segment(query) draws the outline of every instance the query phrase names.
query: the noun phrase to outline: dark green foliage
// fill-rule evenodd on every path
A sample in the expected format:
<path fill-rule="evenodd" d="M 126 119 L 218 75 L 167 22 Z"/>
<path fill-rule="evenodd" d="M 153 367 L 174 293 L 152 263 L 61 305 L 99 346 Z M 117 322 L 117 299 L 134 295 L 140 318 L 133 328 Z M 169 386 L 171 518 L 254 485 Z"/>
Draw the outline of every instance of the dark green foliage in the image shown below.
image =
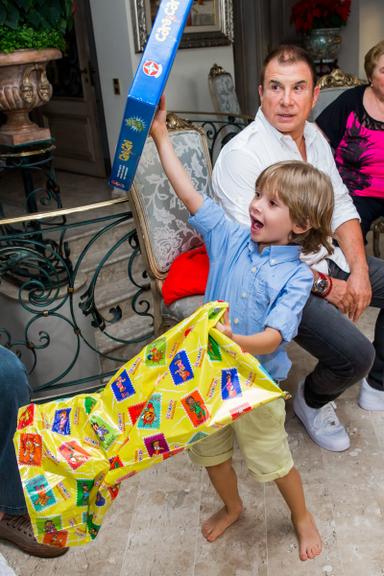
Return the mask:
<path fill-rule="evenodd" d="M 54 48 L 65 49 L 65 35 L 72 25 L 72 8 L 73 0 L 0 0 L 0 52 L 11 52 L 18 49 L 27 48 Z"/>

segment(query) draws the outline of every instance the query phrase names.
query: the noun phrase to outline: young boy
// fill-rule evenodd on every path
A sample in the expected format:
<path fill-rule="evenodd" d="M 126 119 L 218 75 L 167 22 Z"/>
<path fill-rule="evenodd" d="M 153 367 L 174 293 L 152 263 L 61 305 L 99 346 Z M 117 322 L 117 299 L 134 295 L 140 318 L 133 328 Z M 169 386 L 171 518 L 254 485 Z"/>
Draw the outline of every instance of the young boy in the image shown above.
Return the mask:
<path fill-rule="evenodd" d="M 191 181 L 175 154 L 167 132 L 165 102 L 163 96 L 151 130 L 164 170 L 177 195 L 192 215 L 190 222 L 204 238 L 211 265 L 204 300 L 227 300 L 230 305 L 229 313 L 218 327 L 246 351 L 257 356 L 276 381 L 285 379 L 291 365 L 284 347 L 296 335 L 302 311 L 311 290 L 313 279 L 311 271 L 299 258 L 300 254 L 316 250 L 323 244 L 330 253 L 332 248 L 328 241 L 333 207 L 333 191 L 328 177 L 310 165 L 299 161 L 280 162 L 264 170 L 257 179 L 255 196 L 250 205 L 251 230 L 226 219 L 224 211 L 209 198 L 204 198 L 195 190 Z M 292 521 L 299 540 L 299 556 L 303 561 L 320 555 L 322 543 L 314 521 L 306 507 L 300 475 L 294 466 L 284 427 L 285 413 L 284 401 L 279 399 L 253 411 L 191 448 L 190 454 L 193 461 L 206 467 L 210 478 L 225 506 L 203 524 L 203 535 L 212 542 L 238 519 L 242 511 L 242 503 L 237 488 L 237 478 L 231 462 L 234 434 L 251 473 L 261 482 L 275 481 L 291 512 Z"/>

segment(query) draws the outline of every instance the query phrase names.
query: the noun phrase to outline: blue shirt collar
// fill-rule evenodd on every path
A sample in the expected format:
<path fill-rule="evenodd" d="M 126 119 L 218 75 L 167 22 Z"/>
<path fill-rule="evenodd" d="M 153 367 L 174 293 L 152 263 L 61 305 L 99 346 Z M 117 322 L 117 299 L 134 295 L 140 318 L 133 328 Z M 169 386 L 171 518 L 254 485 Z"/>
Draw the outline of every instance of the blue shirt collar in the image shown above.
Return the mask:
<path fill-rule="evenodd" d="M 254 255 L 259 258 L 268 259 L 271 266 L 272 265 L 276 265 L 284 262 L 291 261 L 300 260 L 301 247 L 297 245 L 274 245 L 265 247 L 260 253 L 259 251 L 257 243 L 250 239 L 248 244 L 249 254 L 252 259 Z"/>

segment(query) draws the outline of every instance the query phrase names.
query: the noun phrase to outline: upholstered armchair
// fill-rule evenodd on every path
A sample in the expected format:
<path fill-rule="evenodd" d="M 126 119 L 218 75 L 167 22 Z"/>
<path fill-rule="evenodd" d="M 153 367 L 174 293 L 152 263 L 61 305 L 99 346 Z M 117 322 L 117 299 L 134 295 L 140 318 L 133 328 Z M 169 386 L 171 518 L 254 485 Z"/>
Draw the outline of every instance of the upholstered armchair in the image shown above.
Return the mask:
<path fill-rule="evenodd" d="M 366 82 L 351 74 L 343 72 L 342 70 L 337 68 L 330 73 L 321 77 L 316 84 L 320 87 L 320 95 L 312 114 L 314 121 L 326 107 L 332 102 L 343 92 L 348 89 L 358 85 L 364 84 Z"/>
<path fill-rule="evenodd" d="M 222 113 L 239 115 L 241 112 L 233 81 L 231 74 L 225 71 L 221 66 L 214 64 L 210 70 L 208 80 L 210 92 L 215 112 L 220 112 Z"/>
<path fill-rule="evenodd" d="M 170 326 L 191 314 L 202 302 L 203 296 L 194 296 L 181 299 L 166 308 L 161 291 L 163 282 L 174 259 L 180 254 L 201 244 L 201 238 L 188 224 L 189 213 L 176 195 L 163 171 L 153 140 L 148 138 L 142 154 L 131 191 L 130 203 L 134 218 L 141 250 L 150 280 L 154 307 L 154 322 L 155 336 L 159 335 Z M 174 113 L 167 116 L 167 124 L 176 153 L 191 177 L 197 190 L 204 194 L 210 195 L 211 164 L 205 135 L 203 131 L 180 119 Z"/>

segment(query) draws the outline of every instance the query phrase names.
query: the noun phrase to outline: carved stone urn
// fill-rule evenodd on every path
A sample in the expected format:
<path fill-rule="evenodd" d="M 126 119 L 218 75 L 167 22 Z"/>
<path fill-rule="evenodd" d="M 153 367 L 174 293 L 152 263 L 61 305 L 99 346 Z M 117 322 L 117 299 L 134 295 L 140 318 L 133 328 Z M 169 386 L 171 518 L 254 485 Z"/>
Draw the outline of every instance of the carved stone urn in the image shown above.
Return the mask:
<path fill-rule="evenodd" d="M 52 95 L 52 87 L 46 76 L 46 66 L 49 61 L 61 58 L 63 54 L 57 49 L 45 49 L 41 50 L 29 49 L 27 50 L 18 50 L 8 54 L 0 53 L 0 109 L 7 117 L 6 123 L 0 127 L 0 144 L 7 145 L 16 145 L 36 141 L 46 140 L 51 137 L 50 130 L 46 128 L 41 128 L 30 120 L 29 115 L 30 111 L 48 102 Z"/>

